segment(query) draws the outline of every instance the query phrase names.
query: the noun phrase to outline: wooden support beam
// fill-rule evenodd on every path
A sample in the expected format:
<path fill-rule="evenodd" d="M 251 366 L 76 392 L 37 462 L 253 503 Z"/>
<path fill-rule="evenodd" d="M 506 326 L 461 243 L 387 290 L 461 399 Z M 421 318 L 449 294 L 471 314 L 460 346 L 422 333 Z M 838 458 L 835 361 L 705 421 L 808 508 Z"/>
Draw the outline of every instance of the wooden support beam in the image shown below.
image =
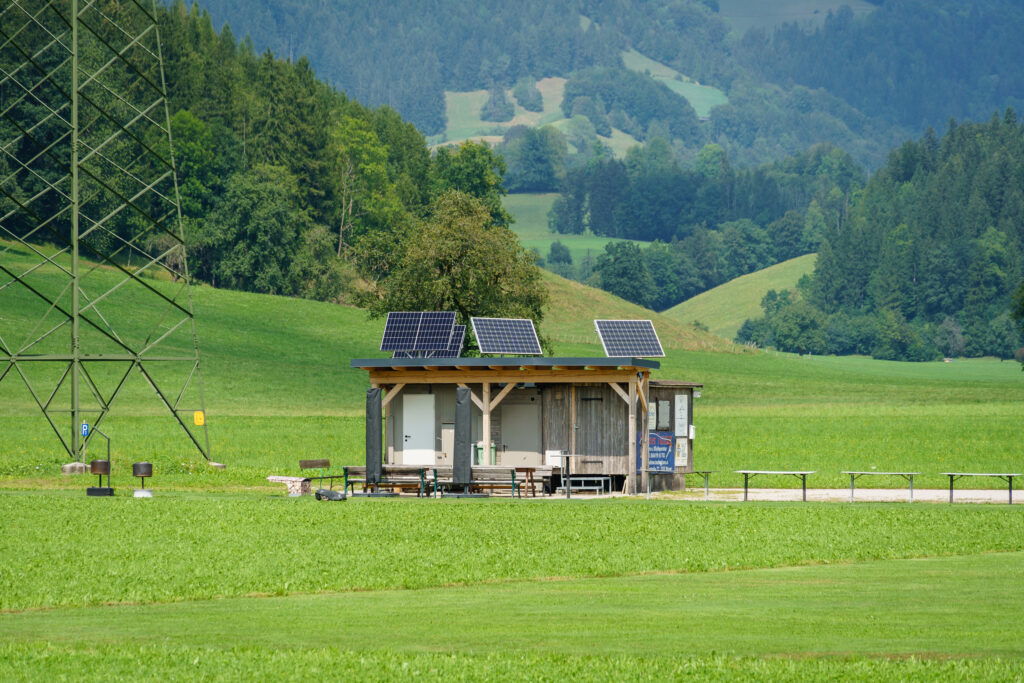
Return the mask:
<path fill-rule="evenodd" d="M 394 384 L 394 386 L 388 390 L 382 402 L 382 408 L 387 407 L 391 400 L 397 396 L 401 392 L 405 385 L 404 383 Z"/>
<path fill-rule="evenodd" d="M 482 429 L 481 440 L 484 445 L 480 465 L 489 464 L 491 440 L 491 416 L 490 393 L 490 383 L 485 381 L 482 385 Z"/>
<path fill-rule="evenodd" d="M 484 405 L 480 398 L 464 383 L 458 383 L 457 386 L 469 389 L 470 391 L 471 398 L 476 406 L 482 411 L 484 410 Z"/>
<path fill-rule="evenodd" d="M 576 409 L 576 385 L 572 384 L 570 387 L 570 455 L 576 455 Z M 562 463 L 566 462 L 564 459 Z"/>
<path fill-rule="evenodd" d="M 629 460 L 628 471 L 635 472 L 636 466 L 636 458 L 637 430 L 635 405 L 637 394 L 637 385 L 635 377 L 632 377 L 629 382 L 629 393 L 627 402 L 628 418 L 628 454 Z M 643 474 L 645 479 L 647 473 Z"/>
<path fill-rule="evenodd" d="M 630 396 L 620 387 L 618 383 L 614 382 L 608 382 L 609 386 L 630 406 Z"/>
<path fill-rule="evenodd" d="M 489 405 L 492 411 L 510 392 L 517 384 L 509 382 L 511 383 L 506 383 L 505 387 L 501 390 L 495 398 L 491 401 Z"/>

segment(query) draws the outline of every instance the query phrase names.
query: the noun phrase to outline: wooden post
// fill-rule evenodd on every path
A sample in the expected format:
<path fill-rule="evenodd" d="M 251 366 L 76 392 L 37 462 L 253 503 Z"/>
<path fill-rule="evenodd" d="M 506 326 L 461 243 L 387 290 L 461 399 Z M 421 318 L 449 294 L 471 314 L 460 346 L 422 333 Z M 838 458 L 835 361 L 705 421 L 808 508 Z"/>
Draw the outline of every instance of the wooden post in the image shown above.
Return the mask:
<path fill-rule="evenodd" d="M 490 395 L 490 382 L 482 382 L 482 431 L 481 440 L 483 443 L 483 449 L 480 458 L 480 465 L 489 465 L 491 438 L 491 418 Z"/>
<path fill-rule="evenodd" d="M 648 417 L 649 405 L 649 382 L 644 381 L 642 385 L 642 395 L 638 396 L 642 407 L 642 414 L 644 418 L 640 431 L 643 436 L 641 441 L 642 461 L 642 465 L 644 472 L 644 491 L 648 491 L 648 487 L 649 483 L 648 479 L 650 475 L 648 471 L 649 467 L 649 421 Z M 635 405 L 631 408 L 635 415 Z"/>
<path fill-rule="evenodd" d="M 576 453 L 576 408 L 575 387 L 575 383 L 570 384 L 570 451 L 569 455 L 573 457 Z M 564 471 L 566 461 L 563 457 L 563 469 Z"/>
<path fill-rule="evenodd" d="M 628 446 L 629 470 L 633 472 L 634 480 L 634 493 L 638 493 L 637 486 L 637 482 L 643 485 L 646 481 L 646 473 L 643 473 L 641 481 L 637 479 L 635 471 L 636 467 L 636 449 L 637 435 L 636 412 L 635 408 L 637 393 L 637 382 L 635 377 L 631 377 L 629 380 Z"/>

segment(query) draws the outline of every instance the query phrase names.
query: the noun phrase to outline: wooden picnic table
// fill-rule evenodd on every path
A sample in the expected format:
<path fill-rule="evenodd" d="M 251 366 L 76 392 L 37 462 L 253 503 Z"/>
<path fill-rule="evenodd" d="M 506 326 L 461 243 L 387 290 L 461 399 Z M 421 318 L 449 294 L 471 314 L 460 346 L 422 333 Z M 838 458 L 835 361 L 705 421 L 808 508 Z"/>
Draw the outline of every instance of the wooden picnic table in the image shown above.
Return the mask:
<path fill-rule="evenodd" d="M 815 473 L 817 471 L 773 471 L 751 470 L 740 470 L 735 472 L 744 475 L 744 501 L 748 501 L 748 481 L 755 476 L 760 475 L 789 475 L 801 478 L 802 482 L 802 500 L 806 503 L 806 479 L 807 475 Z"/>
<path fill-rule="evenodd" d="M 954 480 L 964 477 L 994 477 L 1008 482 L 1009 504 L 1012 505 L 1013 501 L 1012 495 L 1013 491 L 1013 478 L 1023 475 L 1020 473 L 951 473 L 947 472 L 943 474 L 949 477 L 949 503 L 953 503 Z"/>
<path fill-rule="evenodd" d="M 843 471 L 842 473 L 850 475 L 850 503 L 854 502 L 854 492 L 855 480 L 861 476 L 872 475 L 876 475 L 899 476 L 909 480 L 909 502 L 913 503 L 913 476 L 922 474 L 918 472 L 888 472 L 866 471 Z"/>

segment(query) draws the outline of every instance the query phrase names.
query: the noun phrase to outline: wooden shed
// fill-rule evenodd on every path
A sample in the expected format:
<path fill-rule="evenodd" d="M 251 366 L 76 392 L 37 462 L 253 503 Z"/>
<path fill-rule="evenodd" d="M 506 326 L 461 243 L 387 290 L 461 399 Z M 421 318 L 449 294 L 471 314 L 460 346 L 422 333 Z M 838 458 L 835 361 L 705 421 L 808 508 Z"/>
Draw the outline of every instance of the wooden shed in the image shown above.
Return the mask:
<path fill-rule="evenodd" d="M 649 374 L 661 366 L 657 361 L 634 358 L 580 358 L 506 357 L 501 358 L 405 358 L 352 360 L 351 366 L 368 371 L 371 387 L 383 389 L 384 463 L 391 465 L 452 466 L 455 443 L 456 388 L 469 388 L 472 397 L 471 436 L 473 464 L 486 465 L 563 468 L 567 457 L 573 474 L 610 475 L 618 491 L 638 492 L 646 489 L 649 469 L 652 491 L 685 486 L 685 473 L 693 471 L 693 393 L 701 384 L 651 379 Z"/>

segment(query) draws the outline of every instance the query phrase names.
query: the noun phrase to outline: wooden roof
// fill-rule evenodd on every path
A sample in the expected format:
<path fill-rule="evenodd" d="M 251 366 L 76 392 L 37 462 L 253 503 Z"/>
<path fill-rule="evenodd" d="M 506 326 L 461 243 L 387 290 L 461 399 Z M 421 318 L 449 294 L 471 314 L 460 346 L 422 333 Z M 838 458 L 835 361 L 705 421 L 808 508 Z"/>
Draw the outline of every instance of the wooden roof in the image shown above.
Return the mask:
<path fill-rule="evenodd" d="M 373 384 L 404 383 L 423 383 L 452 384 L 486 382 L 541 382 L 545 383 L 622 382 L 637 373 L 649 376 L 650 370 L 660 369 L 660 363 L 654 360 L 633 358 L 539 357 L 501 357 L 497 358 L 411 358 L 353 359 L 350 366 L 368 371 Z"/>

